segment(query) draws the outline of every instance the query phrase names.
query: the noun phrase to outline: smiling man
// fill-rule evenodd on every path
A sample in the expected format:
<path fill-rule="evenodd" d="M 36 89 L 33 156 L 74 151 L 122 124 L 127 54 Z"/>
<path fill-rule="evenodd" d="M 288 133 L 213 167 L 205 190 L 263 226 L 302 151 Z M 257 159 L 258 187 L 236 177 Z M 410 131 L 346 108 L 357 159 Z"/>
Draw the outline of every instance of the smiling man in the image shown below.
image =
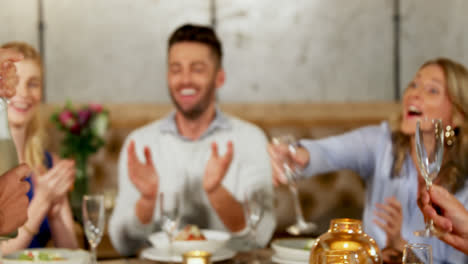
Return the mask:
<path fill-rule="evenodd" d="M 266 149 L 267 139 L 261 130 L 255 126 L 239 119 L 225 114 L 217 107 L 216 92 L 224 84 L 226 75 L 222 66 L 222 47 L 214 31 L 210 27 L 191 25 L 184 25 L 176 30 L 168 40 L 167 76 L 169 92 L 176 110 L 163 119 L 158 120 L 131 133 L 125 143 L 119 161 L 119 192 L 115 209 L 110 222 L 110 235 L 114 246 L 121 254 L 128 255 L 134 254 L 144 243 L 149 234 L 159 227 L 160 216 L 158 212 L 162 193 L 166 199 L 180 193 L 181 227 L 187 224 L 195 224 L 202 228 L 222 230 L 232 233 L 239 241 L 250 239 L 242 202 L 248 194 L 246 190 L 262 189 L 267 196 L 262 206 L 265 210 L 257 230 L 256 243 L 262 246 L 266 245 L 270 239 L 275 226 L 275 220 L 273 210 L 273 191 L 271 179 L 271 169 Z"/>

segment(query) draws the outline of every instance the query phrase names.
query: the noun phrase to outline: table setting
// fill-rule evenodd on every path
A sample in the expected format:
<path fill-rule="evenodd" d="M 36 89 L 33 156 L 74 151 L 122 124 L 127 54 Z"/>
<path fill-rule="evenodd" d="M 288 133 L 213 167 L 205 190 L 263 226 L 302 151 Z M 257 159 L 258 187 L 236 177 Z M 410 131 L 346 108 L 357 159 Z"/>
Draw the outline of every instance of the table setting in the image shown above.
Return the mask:
<path fill-rule="evenodd" d="M 174 240 L 171 244 L 167 235 L 163 232 L 152 233 L 148 238 L 152 246 L 143 250 L 140 255 L 143 258 L 156 261 L 167 262 L 182 262 L 183 257 L 182 255 L 187 252 L 198 251 L 208 252 L 212 255 L 210 257 L 212 262 L 222 261 L 233 258 L 237 252 L 227 247 L 227 243 L 231 236 L 229 233 L 215 230 L 204 229 L 200 231 L 204 238 L 203 240 L 198 239 L 188 240 Z M 184 230 L 195 229 L 195 227 L 188 225 Z M 172 255 L 170 247 L 172 247 Z M 188 232 L 195 232 L 193 231 L 185 231 Z"/>
<path fill-rule="evenodd" d="M 82 249 L 50 248 L 43 248 L 20 250 L 7 255 L 3 256 L 2 261 L 5 264 L 16 264 L 39 263 L 45 264 L 48 263 L 73 264 L 80 264 L 97 263 L 96 256 L 96 249 L 102 238 L 104 233 L 105 223 L 104 195 L 84 195 L 82 201 L 82 206 L 83 226 L 86 238 L 90 247 L 90 252 Z"/>
<path fill-rule="evenodd" d="M 305 237 L 316 229 L 316 224 L 305 221 L 299 204 L 297 184 L 301 172 L 292 160 L 283 160 L 283 166 L 290 190 L 294 195 L 296 223 L 287 228 L 287 232 L 295 237 L 273 239 L 270 248 L 264 248 L 257 244 L 257 228 L 264 215 L 268 193 L 259 186 L 250 186 L 244 190 L 242 205 L 247 226 L 242 235 L 248 251 L 236 248 L 232 242 L 238 236 L 225 231 L 209 229 L 200 229 L 195 225 L 189 224 L 181 227 L 182 194 L 178 192 L 160 192 L 157 200 L 158 206 L 159 223 L 161 231 L 149 234 L 147 238 L 150 246 L 140 251 L 139 259 L 123 259 L 98 262 L 111 264 L 130 263 L 138 264 L 156 262 L 192 264 L 208 264 L 217 262 L 241 264 L 256 264 L 269 263 L 288 264 L 369 263 L 383 263 L 382 254 L 375 241 L 365 233 L 360 220 L 344 218 L 331 220 L 329 230 L 317 238 Z M 42 263 L 79 264 L 96 263 L 96 249 L 102 238 L 105 226 L 104 195 L 85 195 L 82 200 L 83 225 L 85 234 L 91 251 L 50 248 L 18 251 L 3 257 L 3 264 Z M 420 260 L 432 264 L 432 250 L 430 245 L 409 243 L 405 248 L 402 259 L 395 263 L 413 263 Z M 294 152 L 297 143 L 293 138 L 278 137 L 273 140 L 275 144 L 283 144 L 289 147 L 289 151 Z M 418 158 L 424 161 L 425 147 L 417 134 Z M 436 230 L 428 224 L 425 231 L 417 232 L 423 235 L 429 235 Z M 422 168 L 433 168 L 428 165 Z M 425 175 L 432 175 L 426 171 Z M 436 170 L 441 167 L 436 165 Z"/>
<path fill-rule="evenodd" d="M 283 264 L 301 264 L 308 263 L 309 261 L 311 247 L 314 245 L 316 239 L 312 238 L 284 238 L 275 240 L 271 243 L 271 247 L 273 250 L 272 261 L 276 263 Z"/>
<path fill-rule="evenodd" d="M 163 231 L 151 234 L 147 237 L 151 246 L 141 251 L 139 258 L 158 262 L 207 264 L 217 262 L 236 263 L 241 264 L 256 263 L 302 264 L 309 263 L 310 250 L 316 240 L 312 238 L 287 238 L 275 239 L 271 244 L 271 248 L 263 248 L 256 243 L 257 228 L 264 214 L 266 194 L 260 187 L 254 185 L 245 190 L 242 203 L 247 225 L 244 242 L 249 245 L 239 246 L 234 235 L 224 231 L 205 229 L 199 230 L 196 226 L 188 225 L 179 230 L 180 219 L 179 215 L 180 207 L 178 193 L 169 200 L 176 201 L 170 206 L 166 205 L 167 199 L 162 192 L 159 198 L 159 213 L 161 217 L 160 227 Z M 307 233 L 311 230 L 301 229 L 301 234 Z M 202 253 L 208 253 L 208 257 L 198 257 Z"/>
<path fill-rule="evenodd" d="M 264 264 L 268 263 L 289 264 L 313 264 L 344 263 L 348 264 L 367 263 L 382 263 L 380 251 L 376 246 L 374 241 L 363 232 L 360 220 L 343 218 L 331 220 L 329 230 L 317 238 L 305 237 L 275 238 L 267 248 L 259 247 L 253 239 L 249 250 L 237 250 L 231 242 L 235 239 L 234 235 L 224 231 L 207 229 L 200 229 L 194 225 L 187 225 L 180 229 L 178 227 L 179 223 L 178 214 L 169 214 L 174 212 L 174 206 L 169 211 L 164 211 L 164 198 L 160 197 L 162 220 L 161 226 L 163 231 L 153 233 L 148 235 L 148 241 L 151 246 L 140 251 L 138 258 L 123 258 L 96 262 L 95 249 L 101 240 L 104 227 L 103 195 L 85 196 L 83 200 L 83 210 L 85 234 L 91 247 L 91 252 L 80 249 L 75 250 L 56 248 L 31 249 L 18 251 L 3 257 L 3 264 L 51 263 L 64 264 L 82 264 L 93 263 L 116 264 L 178 263 L 189 264 L 229 263 L 240 264 Z M 247 235 L 254 239 L 256 224 L 262 217 L 261 195 L 253 190 L 245 199 L 244 203 L 248 227 Z M 422 263 L 432 263 L 431 245 L 419 244 L 408 244 L 405 248 L 402 261 L 394 263 L 412 263 L 416 260 L 424 259 Z"/>
<path fill-rule="evenodd" d="M 77 250 L 66 249 L 52 248 L 42 248 L 40 249 L 30 249 L 18 251 L 14 253 L 4 256 L 3 260 L 3 264 L 16 264 L 39 263 L 46 263 L 75 264 L 84 264 L 89 263 L 90 255 L 87 251 L 79 249 Z"/>
<path fill-rule="evenodd" d="M 237 254 L 239 250 L 232 242 L 237 239 L 233 235 L 226 231 L 206 229 L 200 229 L 195 225 L 189 224 L 180 229 L 182 204 L 180 204 L 182 194 L 177 192 L 171 193 L 166 193 L 160 192 L 158 200 L 159 205 L 160 225 L 162 231 L 151 234 L 148 237 L 151 247 L 142 250 L 140 254 L 141 258 L 160 262 L 179 263 L 208 263 L 232 260 Z M 251 249 L 260 249 L 255 241 L 257 227 L 263 217 L 265 206 L 266 194 L 262 188 L 254 185 L 245 190 L 242 204 L 246 219 L 247 227 L 247 231 L 244 235 L 248 237 L 247 247 Z M 252 257 L 255 262 L 258 257 L 252 250 Z"/>

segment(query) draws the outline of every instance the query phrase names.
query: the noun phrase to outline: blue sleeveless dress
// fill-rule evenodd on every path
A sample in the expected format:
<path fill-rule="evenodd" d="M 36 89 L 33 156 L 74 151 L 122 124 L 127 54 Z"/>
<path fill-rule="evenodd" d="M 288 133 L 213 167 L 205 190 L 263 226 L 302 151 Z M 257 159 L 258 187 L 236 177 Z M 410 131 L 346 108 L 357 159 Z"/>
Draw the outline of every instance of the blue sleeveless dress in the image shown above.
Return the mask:
<path fill-rule="evenodd" d="M 28 248 L 40 248 L 45 247 L 48 242 L 51 238 L 50 226 L 49 225 L 47 217 L 46 217 L 40 226 L 39 231 L 33 238 Z M 51 169 L 53 165 L 53 161 L 52 156 L 49 152 L 45 152 L 45 159 L 44 161 L 47 169 Z M 33 186 L 31 177 L 27 177 L 26 180 L 30 183 L 31 187 L 28 193 L 26 194 L 28 195 L 30 202 L 34 194 L 34 186 Z"/>

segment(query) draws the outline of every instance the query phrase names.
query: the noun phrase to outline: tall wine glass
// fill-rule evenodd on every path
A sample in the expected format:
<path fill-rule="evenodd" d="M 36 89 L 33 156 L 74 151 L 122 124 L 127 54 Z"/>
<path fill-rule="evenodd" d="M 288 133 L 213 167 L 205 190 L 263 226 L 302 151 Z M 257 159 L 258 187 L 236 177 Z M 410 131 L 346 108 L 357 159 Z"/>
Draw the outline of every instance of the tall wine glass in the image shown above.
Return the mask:
<path fill-rule="evenodd" d="M 104 231 L 105 221 L 104 195 L 84 195 L 82 203 L 83 222 L 85 234 L 91 248 L 91 264 L 97 264 L 96 249 L 102 238 Z"/>
<path fill-rule="evenodd" d="M 173 240 L 180 223 L 181 215 L 180 205 L 181 201 L 181 196 L 180 192 L 161 192 L 158 199 L 159 201 L 159 210 L 161 221 L 161 228 L 166 234 L 168 238 L 169 242 L 169 253 L 171 257 L 171 261 L 172 263 L 173 247 Z"/>
<path fill-rule="evenodd" d="M 432 249 L 431 245 L 414 243 L 414 244 L 409 243 L 405 245 L 403 253 L 403 264 L 431 264 L 433 263 L 432 258 Z"/>
<path fill-rule="evenodd" d="M 298 189 L 297 182 L 300 178 L 302 172 L 298 165 L 289 156 L 282 157 L 281 161 L 284 172 L 284 175 L 288 182 L 288 186 L 293 198 L 294 206 L 296 217 L 296 223 L 290 226 L 286 230 L 287 232 L 293 235 L 309 234 L 314 232 L 317 228 L 315 223 L 305 221 L 303 214 L 302 208 L 300 202 Z M 289 135 L 283 135 L 285 136 L 274 137 L 272 140 L 273 144 L 278 145 L 283 145 L 287 147 L 289 152 L 293 155 L 296 153 L 298 144 L 296 140 L 293 136 Z"/>
<path fill-rule="evenodd" d="M 444 131 L 441 119 L 430 119 L 424 118 L 417 121 L 415 136 L 417 158 L 420 172 L 425 181 L 427 191 L 431 188 L 433 180 L 437 177 L 441 167 L 443 157 L 444 145 Z M 433 224 L 433 220 L 425 220 L 425 229 L 421 231 L 416 231 L 413 233 L 417 236 L 427 237 L 440 234 Z"/>
<path fill-rule="evenodd" d="M 260 263 L 260 262 L 255 251 L 259 246 L 257 243 L 257 230 L 258 226 L 264 215 L 267 206 L 267 202 L 269 198 L 267 191 L 259 186 L 254 185 L 245 189 L 244 194 L 244 198 L 243 207 L 246 220 L 249 230 L 252 242 L 250 246 L 254 251 L 253 252 L 252 263 Z"/>
<path fill-rule="evenodd" d="M 266 205 L 264 202 L 268 200 L 266 191 L 260 188 L 254 188 L 248 188 L 244 193 L 244 201 L 243 206 L 247 224 L 251 233 L 250 233 L 252 237 L 253 241 L 253 248 L 257 247 L 256 239 L 257 233 L 257 228 L 260 222 L 263 217 Z"/>

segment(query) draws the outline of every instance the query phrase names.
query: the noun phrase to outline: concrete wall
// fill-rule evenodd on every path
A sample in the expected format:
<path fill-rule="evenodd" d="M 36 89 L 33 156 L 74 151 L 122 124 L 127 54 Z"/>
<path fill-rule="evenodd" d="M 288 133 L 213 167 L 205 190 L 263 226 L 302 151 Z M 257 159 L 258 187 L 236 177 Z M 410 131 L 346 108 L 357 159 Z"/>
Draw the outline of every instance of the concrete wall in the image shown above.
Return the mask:
<path fill-rule="evenodd" d="M 320 101 L 390 100 L 393 94 L 392 81 L 392 36 L 391 17 L 392 11 L 390 1 L 363 0 L 357 1 L 327 0 L 328 1 L 312 0 L 276 1 L 274 5 L 268 0 L 251 1 L 247 0 L 237 1 L 222 0 L 217 2 L 219 6 L 218 18 L 220 35 L 226 43 L 226 65 L 228 76 L 227 86 L 222 92 L 222 99 L 238 101 L 295 101 L 299 100 Z"/>
<path fill-rule="evenodd" d="M 209 24 L 212 18 L 216 18 L 216 27 L 224 45 L 227 83 L 220 91 L 220 100 L 224 102 L 293 102 L 393 100 L 393 0 L 296 0 L 290 1 L 250 0 L 43 0 L 45 31 L 45 59 L 47 70 L 47 102 L 61 102 L 69 98 L 79 102 L 90 101 L 115 102 L 169 102 L 165 80 L 166 40 L 173 29 L 185 22 Z M 461 0 L 401 0 L 402 19 L 401 50 L 401 85 L 403 89 L 423 61 L 436 56 L 447 56 L 468 64 L 466 52 L 468 18 L 463 13 L 468 7 L 468 2 Z M 23 40 L 38 46 L 38 0 L 2 0 L 0 4 L 0 41 Z M 210 9 L 213 2 L 216 7 L 214 11 Z"/>
<path fill-rule="evenodd" d="M 460 62 L 468 67 L 468 16 L 465 14 L 468 9 L 468 1 L 462 0 L 451 0 L 445 1 L 429 0 L 412 0 L 410 1 L 402 1 L 402 55 L 402 89 L 409 82 L 421 64 L 430 59 L 437 57 L 444 56 Z"/>
<path fill-rule="evenodd" d="M 37 48 L 38 46 L 38 0 L 2 0 L 0 3 L 0 43 L 3 44 L 9 41 L 15 40 L 28 42 Z"/>
<path fill-rule="evenodd" d="M 166 40 L 171 31 L 180 24 L 188 21 L 209 24 L 209 2 L 205 0 L 181 0 L 175 1 L 133 0 L 45 0 L 46 20 L 46 53 L 48 72 L 47 79 L 50 92 L 47 97 L 48 101 L 58 102 L 66 98 L 72 98 L 76 101 L 85 101 L 92 100 L 108 102 L 165 102 L 169 100 L 165 83 L 166 61 Z"/>

